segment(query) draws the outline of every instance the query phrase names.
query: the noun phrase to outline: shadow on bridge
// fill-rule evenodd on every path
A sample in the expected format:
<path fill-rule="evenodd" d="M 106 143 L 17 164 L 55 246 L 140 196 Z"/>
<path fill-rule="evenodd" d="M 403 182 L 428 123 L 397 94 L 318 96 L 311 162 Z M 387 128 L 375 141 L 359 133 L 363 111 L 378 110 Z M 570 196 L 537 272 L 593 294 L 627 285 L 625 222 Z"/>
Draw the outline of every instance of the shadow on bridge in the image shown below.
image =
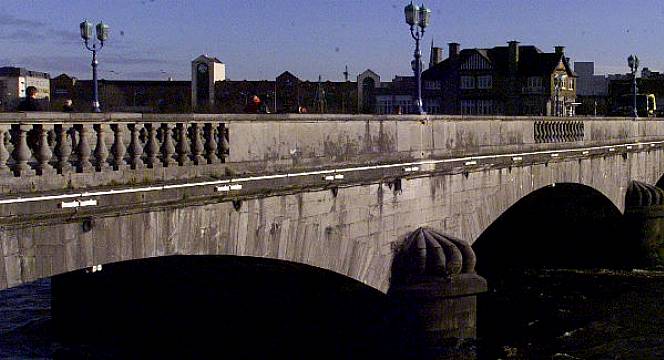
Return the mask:
<path fill-rule="evenodd" d="M 482 353 L 497 356 L 504 356 L 503 350 L 506 345 L 518 346 L 521 351 L 545 351 L 541 353 L 529 354 L 535 358 L 548 358 L 550 344 L 529 346 L 543 339 L 556 338 L 564 332 L 570 321 L 566 313 L 562 313 L 560 299 L 555 294 L 564 293 L 563 298 L 573 299 L 582 298 L 578 291 L 580 281 L 576 277 L 561 275 L 557 269 L 623 268 L 629 266 L 635 257 L 637 249 L 631 244 L 627 235 L 624 217 L 611 201 L 599 192 L 585 185 L 562 183 L 540 189 L 524 198 L 511 207 L 486 230 L 473 246 L 478 258 L 478 273 L 488 279 L 490 291 L 478 298 L 478 338 L 485 340 Z M 583 285 L 589 292 L 598 291 L 592 283 Z"/>
<path fill-rule="evenodd" d="M 537 267 L 544 268 L 579 268 L 612 267 L 625 265 L 630 259 L 625 239 L 622 214 L 609 199 L 596 190 L 584 185 L 569 183 L 560 183 L 542 188 L 526 196 L 511 207 L 492 224 L 479 238 L 473 246 L 478 258 L 478 273 L 491 280 L 500 280 L 506 271 Z"/>
<path fill-rule="evenodd" d="M 165 357 L 199 358 L 209 356 L 235 358 L 318 358 L 341 359 L 391 358 L 398 349 L 398 342 L 388 315 L 388 298 L 383 293 L 339 274 L 305 265 L 268 259 L 226 256 L 171 256 L 104 265 L 102 271 L 93 273 L 79 271 L 53 277 L 53 315 L 58 334 L 70 342 L 90 343 L 102 353 L 110 353 L 118 357 Z"/>

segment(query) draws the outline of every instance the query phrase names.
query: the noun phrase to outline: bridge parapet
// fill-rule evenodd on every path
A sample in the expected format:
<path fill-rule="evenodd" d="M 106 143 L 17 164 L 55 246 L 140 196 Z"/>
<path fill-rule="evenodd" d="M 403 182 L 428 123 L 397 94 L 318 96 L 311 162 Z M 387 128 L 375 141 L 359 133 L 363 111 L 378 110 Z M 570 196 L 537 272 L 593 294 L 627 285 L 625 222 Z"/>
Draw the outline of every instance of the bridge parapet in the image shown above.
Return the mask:
<path fill-rule="evenodd" d="M 272 115 L 186 114 L 115 114 L 11 113 L 0 115 L 0 178 L 0 192 L 6 194 L 92 188 L 106 186 L 163 183 L 180 183 L 202 178 L 220 179 L 235 175 L 258 175 L 329 169 L 352 165 L 373 165 L 446 158 L 556 149 L 664 139 L 664 122 L 650 119 L 637 121 L 626 118 L 554 118 L 532 117 L 323 115 L 276 114 Z"/>

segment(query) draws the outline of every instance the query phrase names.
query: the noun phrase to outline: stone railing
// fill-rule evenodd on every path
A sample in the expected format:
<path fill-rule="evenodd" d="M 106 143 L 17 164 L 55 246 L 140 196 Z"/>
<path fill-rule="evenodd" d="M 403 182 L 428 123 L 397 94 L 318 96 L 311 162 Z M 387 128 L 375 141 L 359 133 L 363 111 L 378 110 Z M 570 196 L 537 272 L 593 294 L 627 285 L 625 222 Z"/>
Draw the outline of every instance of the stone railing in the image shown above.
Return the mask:
<path fill-rule="evenodd" d="M 74 189 L 91 189 L 96 187 L 161 183 L 178 184 L 199 179 L 225 179 L 231 176 L 249 176 L 293 173 L 360 165 L 400 163 L 423 160 L 522 152 L 575 147 L 649 141 L 664 139 L 664 121 L 650 119 L 636 121 L 620 118 L 560 118 L 485 116 L 345 115 L 314 114 L 130 114 L 0 113 L 0 193 L 5 195 Z"/>
<path fill-rule="evenodd" d="M 137 173 L 147 170 L 162 180 L 161 173 L 170 168 L 188 169 L 192 166 L 212 166 L 225 163 L 229 154 L 229 133 L 225 123 L 218 121 L 177 121 L 167 121 L 166 117 L 142 118 L 135 122 L 129 119 L 109 120 L 82 119 L 78 121 L 59 122 L 55 119 L 22 119 L 17 124 L 0 121 L 0 183 L 6 186 L 16 182 L 7 178 L 44 177 L 51 175 L 63 175 L 58 177 L 50 176 L 49 179 L 60 178 L 65 182 L 71 183 L 72 177 L 77 178 L 80 185 L 105 185 L 122 182 L 115 179 L 114 172 L 126 180 L 127 171 Z M 99 178 L 101 173 L 107 181 L 80 181 L 84 178 Z"/>
<path fill-rule="evenodd" d="M 584 141 L 584 125 L 583 121 L 570 121 L 562 120 L 560 121 L 536 121 L 534 124 L 534 138 L 537 143 L 548 143 L 571 142 Z"/>

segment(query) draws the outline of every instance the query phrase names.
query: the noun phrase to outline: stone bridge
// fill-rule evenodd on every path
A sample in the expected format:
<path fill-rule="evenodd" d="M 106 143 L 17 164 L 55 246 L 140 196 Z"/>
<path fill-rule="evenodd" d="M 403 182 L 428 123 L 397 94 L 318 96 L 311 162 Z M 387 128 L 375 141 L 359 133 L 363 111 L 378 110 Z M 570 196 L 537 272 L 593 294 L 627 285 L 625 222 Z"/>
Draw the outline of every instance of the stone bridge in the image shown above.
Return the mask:
<path fill-rule="evenodd" d="M 626 190 L 632 180 L 655 184 L 664 172 L 664 121 L 648 119 L 604 118 L 568 118 L 308 115 L 204 115 L 74 114 L 44 113 L 36 114 L 0 114 L 0 246 L 0 290 L 37 279 L 84 268 L 135 259 L 173 255 L 230 255 L 273 258 L 301 263 L 337 272 L 384 292 L 390 288 L 391 268 L 395 251 L 413 231 L 424 226 L 472 243 L 505 211 L 527 194 L 556 183 L 579 183 L 600 192 L 623 212 Z"/>

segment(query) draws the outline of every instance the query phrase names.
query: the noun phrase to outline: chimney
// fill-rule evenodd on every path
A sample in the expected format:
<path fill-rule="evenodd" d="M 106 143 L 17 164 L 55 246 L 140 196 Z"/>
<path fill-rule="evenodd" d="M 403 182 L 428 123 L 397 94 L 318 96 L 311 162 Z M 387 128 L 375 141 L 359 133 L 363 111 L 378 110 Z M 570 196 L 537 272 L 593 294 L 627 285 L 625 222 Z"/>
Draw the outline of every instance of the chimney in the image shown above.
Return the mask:
<path fill-rule="evenodd" d="M 430 64 L 429 66 L 430 68 L 436 65 L 442 61 L 443 59 L 443 49 L 439 47 L 432 47 L 431 50 Z"/>
<path fill-rule="evenodd" d="M 565 48 L 565 46 L 555 46 L 554 49 L 555 49 L 555 53 L 558 54 L 562 54 L 560 55 L 564 54 Z"/>
<path fill-rule="evenodd" d="M 449 58 L 455 58 L 459 55 L 460 51 L 460 44 L 458 43 L 453 42 L 448 44 L 449 48 Z"/>
<path fill-rule="evenodd" d="M 510 73 L 516 73 L 518 70 L 519 56 L 520 58 L 519 49 L 519 41 L 509 41 L 508 44 L 508 69 Z"/>

